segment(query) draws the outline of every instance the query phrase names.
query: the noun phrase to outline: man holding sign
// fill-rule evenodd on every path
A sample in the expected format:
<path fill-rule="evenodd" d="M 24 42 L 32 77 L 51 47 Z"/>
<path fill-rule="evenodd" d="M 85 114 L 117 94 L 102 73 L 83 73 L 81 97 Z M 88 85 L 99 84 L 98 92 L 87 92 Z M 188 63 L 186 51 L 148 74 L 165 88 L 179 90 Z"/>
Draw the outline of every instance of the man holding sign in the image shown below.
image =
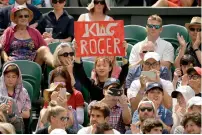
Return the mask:
<path fill-rule="evenodd" d="M 125 56 L 125 51 L 123 45 L 122 46 L 124 39 L 124 24 L 122 20 L 118 20 L 120 21 L 105 21 L 85 22 L 75 22 L 75 38 L 77 42 L 77 44 L 76 55 L 80 57 L 91 56 Z"/>

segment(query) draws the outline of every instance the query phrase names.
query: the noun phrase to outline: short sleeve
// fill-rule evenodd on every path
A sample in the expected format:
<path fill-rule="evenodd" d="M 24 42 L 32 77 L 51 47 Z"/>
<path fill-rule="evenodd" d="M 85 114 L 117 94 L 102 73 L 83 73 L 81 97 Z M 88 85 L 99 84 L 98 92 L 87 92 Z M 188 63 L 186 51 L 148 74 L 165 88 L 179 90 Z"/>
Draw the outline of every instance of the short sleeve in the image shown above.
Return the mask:
<path fill-rule="evenodd" d="M 138 47 L 140 46 L 140 43 L 138 43 L 134 45 L 132 49 L 130 54 L 129 61 L 130 64 L 134 64 L 137 63 L 137 62 L 140 58 L 138 51 Z"/>
<path fill-rule="evenodd" d="M 166 45 L 166 47 L 163 53 L 162 60 L 164 61 L 168 61 L 172 63 L 174 62 L 174 49 L 171 43 L 167 42 Z"/>
<path fill-rule="evenodd" d="M 136 97 L 141 87 L 140 81 L 138 80 L 134 80 L 131 85 L 129 89 L 127 91 L 127 95 L 129 100 L 132 98 Z"/>
<path fill-rule="evenodd" d="M 47 44 L 43 38 L 40 32 L 36 29 L 35 29 L 37 34 L 38 40 L 38 44 L 39 44 L 38 48 L 40 48 L 42 46 L 47 46 Z"/>
<path fill-rule="evenodd" d="M 79 90 L 75 96 L 76 100 L 76 107 L 81 106 L 85 105 L 84 104 L 84 99 L 82 93 L 81 95 L 81 91 L 80 93 Z"/>

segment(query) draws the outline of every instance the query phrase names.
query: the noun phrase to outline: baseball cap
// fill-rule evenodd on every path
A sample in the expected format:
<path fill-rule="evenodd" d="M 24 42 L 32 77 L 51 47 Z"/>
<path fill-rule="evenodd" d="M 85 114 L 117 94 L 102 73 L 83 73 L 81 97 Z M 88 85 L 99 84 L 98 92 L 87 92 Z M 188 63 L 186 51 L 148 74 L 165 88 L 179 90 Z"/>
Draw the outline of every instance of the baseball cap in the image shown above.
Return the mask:
<path fill-rule="evenodd" d="M 199 75 L 201 75 L 202 69 L 199 67 L 192 67 L 187 70 L 187 74 L 189 74 L 193 71 L 194 71 Z"/>
<path fill-rule="evenodd" d="M 65 130 L 61 129 L 55 129 L 53 130 L 52 130 L 50 134 L 67 134 L 67 133 Z"/>
<path fill-rule="evenodd" d="M 145 55 L 143 60 L 146 61 L 151 58 L 157 61 L 160 61 L 160 55 L 158 53 L 154 52 L 147 52 Z"/>
<path fill-rule="evenodd" d="M 149 83 L 146 88 L 146 92 L 148 92 L 150 90 L 154 88 L 160 88 L 163 92 L 163 88 L 161 84 L 159 83 L 153 82 L 155 83 Z"/>
<path fill-rule="evenodd" d="M 105 81 L 103 89 L 104 88 L 105 88 L 113 84 L 115 84 L 120 85 L 120 81 L 118 79 L 114 78 L 109 78 Z"/>
<path fill-rule="evenodd" d="M 196 97 L 192 97 L 192 98 L 188 100 L 187 104 L 187 108 L 189 108 L 193 106 L 194 105 L 200 105 L 198 106 L 202 105 L 202 97 L 194 96 Z"/>
<path fill-rule="evenodd" d="M 189 86 L 185 85 L 186 86 L 181 86 L 176 89 L 176 91 L 173 91 L 171 94 L 172 98 L 177 98 L 177 96 L 180 92 L 182 94 L 185 99 L 186 102 L 191 98 L 195 96 L 195 93 L 193 89 Z"/>

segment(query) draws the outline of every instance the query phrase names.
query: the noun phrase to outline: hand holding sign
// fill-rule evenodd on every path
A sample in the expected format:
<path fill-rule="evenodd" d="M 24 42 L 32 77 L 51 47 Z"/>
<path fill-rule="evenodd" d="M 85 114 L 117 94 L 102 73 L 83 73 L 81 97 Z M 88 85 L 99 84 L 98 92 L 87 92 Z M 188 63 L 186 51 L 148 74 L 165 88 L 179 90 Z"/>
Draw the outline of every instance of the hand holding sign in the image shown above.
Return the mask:
<path fill-rule="evenodd" d="M 76 56 L 81 56 L 79 57 L 86 56 L 125 56 L 125 52 L 124 48 L 122 44 L 124 40 L 124 24 L 122 20 L 118 20 L 120 21 L 106 21 L 86 22 L 75 22 L 75 38 L 77 42 L 78 47 L 76 50 Z"/>

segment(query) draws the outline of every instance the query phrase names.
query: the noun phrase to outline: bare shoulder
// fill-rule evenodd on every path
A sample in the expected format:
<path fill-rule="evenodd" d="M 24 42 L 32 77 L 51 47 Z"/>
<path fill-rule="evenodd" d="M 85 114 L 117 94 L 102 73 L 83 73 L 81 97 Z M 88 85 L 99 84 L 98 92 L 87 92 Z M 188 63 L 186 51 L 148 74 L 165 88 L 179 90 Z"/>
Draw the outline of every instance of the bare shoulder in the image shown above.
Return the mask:
<path fill-rule="evenodd" d="M 78 21 L 84 21 L 85 19 L 85 15 L 86 13 L 82 14 L 81 14 L 78 19 Z"/>

